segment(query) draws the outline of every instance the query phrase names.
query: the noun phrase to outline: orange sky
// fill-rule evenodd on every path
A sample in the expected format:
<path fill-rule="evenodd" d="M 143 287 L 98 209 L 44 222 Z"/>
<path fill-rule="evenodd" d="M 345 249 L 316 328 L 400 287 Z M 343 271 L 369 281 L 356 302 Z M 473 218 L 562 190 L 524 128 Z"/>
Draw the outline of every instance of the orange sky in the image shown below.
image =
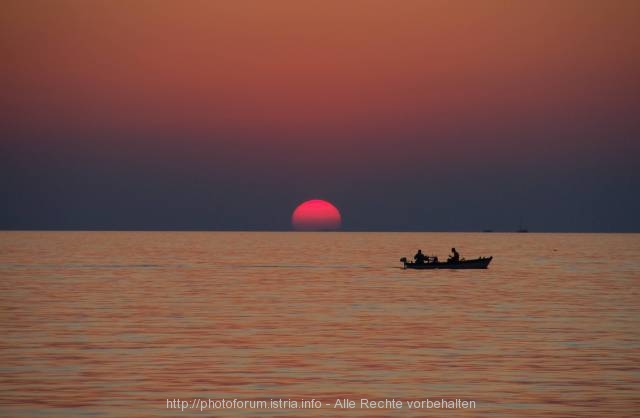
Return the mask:
<path fill-rule="evenodd" d="M 466 125 L 489 125 L 490 129 L 509 129 L 553 119 L 556 112 L 591 112 L 627 99 L 638 90 L 639 7 L 636 1 L 496 2 L 405 1 L 399 2 L 377 1 L 189 1 L 94 1 L 28 1 L 5 2 L 1 19 L 5 73 L 2 105 L 13 116 L 8 124 L 19 129 L 109 130 L 150 134 L 160 131 L 189 131 L 206 136 L 219 132 L 252 140 L 267 136 L 273 141 L 299 141 L 310 133 L 359 143 L 379 130 L 419 135 L 437 146 L 437 137 Z"/>
<path fill-rule="evenodd" d="M 154 159 L 160 167 L 169 160 L 177 167 L 227 165 L 232 160 L 244 179 L 268 173 L 301 179 L 321 167 L 330 167 L 337 177 L 373 173 L 445 176 L 437 172 L 424 173 L 424 168 L 440 166 L 459 171 L 486 164 L 563 167 L 605 158 L 613 164 L 640 152 L 640 81 L 640 3 L 636 1 L 324 1 L 162 1 L 4 0 L 0 17 L 0 53 L 3 70 L 0 85 L 0 144 L 6 154 L 19 156 L 38 150 L 61 161 L 92 158 L 101 163 L 138 165 L 142 157 Z"/>

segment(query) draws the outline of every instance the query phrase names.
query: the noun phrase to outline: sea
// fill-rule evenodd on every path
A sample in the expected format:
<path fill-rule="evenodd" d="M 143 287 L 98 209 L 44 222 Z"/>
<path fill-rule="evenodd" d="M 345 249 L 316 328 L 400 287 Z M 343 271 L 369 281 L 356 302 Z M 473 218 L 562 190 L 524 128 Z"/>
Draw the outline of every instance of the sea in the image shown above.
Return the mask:
<path fill-rule="evenodd" d="M 640 417 L 640 234 L 255 232 L 0 232 L 0 416 L 13 417 L 236 417 Z M 444 260 L 453 246 L 465 257 L 494 256 L 487 270 L 404 270 L 398 259 L 413 256 L 417 249 Z"/>

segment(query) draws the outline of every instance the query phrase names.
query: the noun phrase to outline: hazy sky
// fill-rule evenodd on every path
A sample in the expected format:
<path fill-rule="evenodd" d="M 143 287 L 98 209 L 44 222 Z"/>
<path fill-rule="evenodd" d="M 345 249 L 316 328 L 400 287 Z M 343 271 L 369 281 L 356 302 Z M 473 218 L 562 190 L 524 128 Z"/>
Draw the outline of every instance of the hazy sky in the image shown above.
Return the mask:
<path fill-rule="evenodd" d="M 289 229 L 291 212 L 302 201 L 318 197 L 329 200 L 342 211 L 344 230 L 514 230 L 521 219 L 533 231 L 640 231 L 640 1 L 328 1 L 134 1 L 3 1 L 0 7 L 0 190 L 3 202 L 0 212 L 0 229 Z"/>

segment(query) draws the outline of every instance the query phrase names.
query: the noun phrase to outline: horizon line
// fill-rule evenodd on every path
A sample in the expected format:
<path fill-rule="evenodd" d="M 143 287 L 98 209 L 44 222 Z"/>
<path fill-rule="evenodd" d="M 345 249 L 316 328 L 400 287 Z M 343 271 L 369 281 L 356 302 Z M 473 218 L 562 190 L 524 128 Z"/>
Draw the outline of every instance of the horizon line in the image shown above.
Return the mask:
<path fill-rule="evenodd" d="M 4 229 L 0 228 L 0 232 L 274 232 L 281 233 L 285 232 L 300 233 L 467 233 L 490 234 L 518 234 L 522 235 L 531 234 L 565 234 L 569 233 L 582 234 L 628 234 L 640 233 L 640 231 L 628 230 L 630 231 L 601 231 L 567 230 L 561 231 L 545 230 L 541 230 L 522 232 L 516 230 L 512 231 L 506 231 L 494 230 L 490 231 L 474 230 L 413 230 L 391 229 L 355 229 L 351 230 L 347 229 L 306 231 L 291 229 L 200 229 L 196 228 L 174 229 L 139 229 L 135 228 L 127 229 L 110 229 L 74 228 L 20 229 Z"/>

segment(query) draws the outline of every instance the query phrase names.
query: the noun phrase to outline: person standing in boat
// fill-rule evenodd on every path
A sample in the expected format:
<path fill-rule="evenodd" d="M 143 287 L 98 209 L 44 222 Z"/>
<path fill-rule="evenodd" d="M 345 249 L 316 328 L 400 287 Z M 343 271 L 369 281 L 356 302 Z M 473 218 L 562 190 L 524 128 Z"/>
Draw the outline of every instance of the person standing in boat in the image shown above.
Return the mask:
<path fill-rule="evenodd" d="M 451 262 L 458 262 L 460 259 L 459 253 L 457 252 L 455 248 L 451 248 L 452 255 L 449 257 L 448 261 Z"/>
<path fill-rule="evenodd" d="M 414 255 L 414 259 L 416 264 L 424 264 L 428 257 L 424 254 L 422 252 L 420 248 L 417 253 Z"/>

